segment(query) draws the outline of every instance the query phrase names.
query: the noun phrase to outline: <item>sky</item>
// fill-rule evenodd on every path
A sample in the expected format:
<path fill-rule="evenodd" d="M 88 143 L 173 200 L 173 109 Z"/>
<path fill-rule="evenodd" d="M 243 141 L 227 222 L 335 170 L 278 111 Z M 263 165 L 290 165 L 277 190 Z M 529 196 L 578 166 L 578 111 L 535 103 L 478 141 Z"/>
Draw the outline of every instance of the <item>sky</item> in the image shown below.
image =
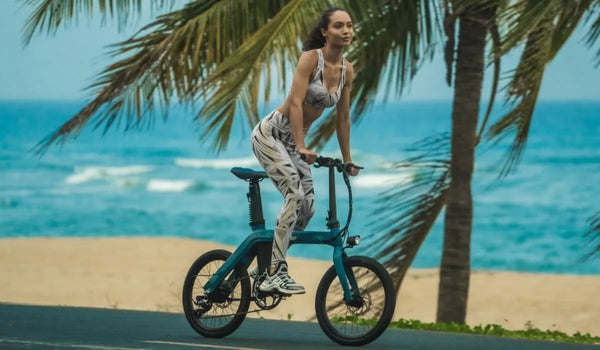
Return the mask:
<path fill-rule="evenodd" d="M 52 37 L 39 33 L 27 47 L 23 45 L 21 30 L 32 8 L 25 7 L 22 0 L 1 0 L 0 5 L 0 32 L 2 43 L 0 50 L 0 100 L 86 100 L 92 97 L 90 92 L 84 89 L 94 81 L 94 77 L 113 61 L 107 54 L 107 46 L 128 38 L 141 26 L 151 19 L 150 11 L 146 11 L 126 29 L 119 33 L 116 23 L 109 20 L 103 27 L 99 20 L 88 21 L 84 19 L 78 25 L 74 24 L 60 30 Z M 600 41 L 591 49 L 584 44 L 585 29 L 579 27 L 554 60 L 547 68 L 540 93 L 540 100 L 600 100 L 600 68 L 595 68 L 594 54 L 600 45 Z M 423 65 L 418 74 L 400 99 L 405 101 L 452 100 L 452 89 L 444 83 L 445 69 L 441 53 L 434 60 Z M 503 71 L 515 66 L 519 56 L 515 53 L 503 58 Z M 485 75 L 483 98 L 487 99 L 492 74 L 489 69 Z"/>

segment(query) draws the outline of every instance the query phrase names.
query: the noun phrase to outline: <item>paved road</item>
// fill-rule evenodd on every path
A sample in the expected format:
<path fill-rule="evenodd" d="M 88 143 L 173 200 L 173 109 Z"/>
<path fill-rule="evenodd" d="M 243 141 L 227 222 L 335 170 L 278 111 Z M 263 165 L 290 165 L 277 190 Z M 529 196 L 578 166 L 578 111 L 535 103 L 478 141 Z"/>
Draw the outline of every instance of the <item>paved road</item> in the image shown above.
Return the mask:
<path fill-rule="evenodd" d="M 342 348 L 326 337 L 317 324 L 304 322 L 247 319 L 238 330 L 225 339 L 212 339 L 204 338 L 196 334 L 187 323 L 183 315 L 166 313 L 82 308 L 52 307 L 0 304 L 0 349 L 89 349 L 112 350 L 171 349 L 179 350 L 192 349 L 218 349 L 241 350 L 270 349 L 327 349 Z M 503 338 L 429 332 L 398 330 L 387 330 L 379 339 L 364 347 L 368 349 L 425 349 L 443 350 L 454 349 L 467 350 L 471 349 L 500 350 L 520 349 L 529 350 L 551 350 L 556 349 L 567 350 L 600 348 L 600 347 L 561 343 L 529 341 Z"/>

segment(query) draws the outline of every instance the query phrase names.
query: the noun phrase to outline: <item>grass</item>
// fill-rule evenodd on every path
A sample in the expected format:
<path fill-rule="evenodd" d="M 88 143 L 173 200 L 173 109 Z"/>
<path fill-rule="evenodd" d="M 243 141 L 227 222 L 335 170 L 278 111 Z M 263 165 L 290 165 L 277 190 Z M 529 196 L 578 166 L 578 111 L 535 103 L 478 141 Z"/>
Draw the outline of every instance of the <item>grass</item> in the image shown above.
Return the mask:
<path fill-rule="evenodd" d="M 523 330 L 508 330 L 499 325 L 494 324 L 471 326 L 465 324 L 449 323 L 433 323 L 423 322 L 416 320 L 411 320 L 399 319 L 401 320 L 391 322 L 388 328 L 411 329 L 416 330 L 446 332 L 482 335 L 487 335 L 538 340 L 542 340 L 588 344 L 600 344 L 600 337 L 593 336 L 588 333 L 583 334 L 579 332 L 571 335 L 558 331 L 542 330 L 535 327 L 529 322 L 526 323 Z M 336 323 L 350 322 L 354 324 L 365 325 L 374 325 L 377 319 L 357 319 L 356 317 L 334 318 L 331 322 Z"/>
<path fill-rule="evenodd" d="M 567 342 L 590 344 L 600 343 L 600 337 L 593 336 L 588 333 L 583 334 L 579 332 L 571 335 L 558 331 L 546 330 L 541 330 L 535 327 L 529 321 L 524 325 L 526 329 L 520 330 L 508 330 L 497 324 L 479 325 L 472 327 L 466 324 L 448 323 L 433 323 L 421 322 L 417 320 L 409 320 L 401 319 L 390 323 L 391 328 L 413 329 L 433 331 L 450 332 L 471 334 L 501 336 L 506 337 Z"/>

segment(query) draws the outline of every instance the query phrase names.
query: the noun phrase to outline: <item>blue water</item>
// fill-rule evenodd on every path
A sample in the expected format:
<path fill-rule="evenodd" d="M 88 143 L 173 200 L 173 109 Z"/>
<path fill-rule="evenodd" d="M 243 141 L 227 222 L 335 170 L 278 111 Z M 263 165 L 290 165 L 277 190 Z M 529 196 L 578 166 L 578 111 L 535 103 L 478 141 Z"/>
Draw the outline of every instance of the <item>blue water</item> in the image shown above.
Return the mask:
<path fill-rule="evenodd" d="M 60 147 L 53 147 L 40 159 L 29 151 L 39 141 L 82 107 L 84 102 L 0 102 L 0 237 L 25 237 L 172 236 L 205 239 L 238 245 L 248 233 L 246 184 L 228 172 L 232 166 L 258 167 L 248 145 L 248 126 L 235 125 L 228 149 L 218 154 L 209 150 L 208 144 L 199 142 L 200 133 L 192 122 L 193 112 L 175 108 L 165 123 L 158 114 L 153 127 L 125 132 L 123 127 L 106 133 L 87 127 L 78 138 Z M 600 102 L 539 102 L 524 157 L 516 172 L 500 182 L 496 181 L 500 161 L 508 145 L 507 141 L 478 153 L 473 184 L 475 206 L 472 241 L 472 268 L 477 269 L 510 270 L 551 273 L 600 274 L 600 259 L 583 262 L 579 259 L 591 249 L 583 235 L 589 228 L 587 221 L 600 207 Z M 368 243 L 373 230 L 370 221 L 378 195 L 398 181 L 410 181 L 414 173 L 399 173 L 389 165 L 407 156 L 405 148 L 427 136 L 450 130 L 450 102 L 394 102 L 372 108 L 352 131 L 353 159 L 367 169 L 354 180 L 355 211 L 351 228 Z M 413 263 L 413 267 L 437 267 L 440 261 L 443 231 L 443 214 L 432 230 Z M 315 230 L 324 229 L 327 205 L 326 171 L 314 169 L 315 189 L 318 197 L 317 212 L 308 228 Z M 269 224 L 273 223 L 281 204 L 280 196 L 269 182 L 262 185 L 265 215 Z M 293 246 L 290 255 L 328 260 L 331 252 L 327 247 Z M 337 143 L 335 138 L 327 144 L 324 154 L 337 156 Z M 339 204 L 340 219 L 344 217 L 345 205 Z M 340 186 L 338 192 L 343 202 L 344 187 Z"/>

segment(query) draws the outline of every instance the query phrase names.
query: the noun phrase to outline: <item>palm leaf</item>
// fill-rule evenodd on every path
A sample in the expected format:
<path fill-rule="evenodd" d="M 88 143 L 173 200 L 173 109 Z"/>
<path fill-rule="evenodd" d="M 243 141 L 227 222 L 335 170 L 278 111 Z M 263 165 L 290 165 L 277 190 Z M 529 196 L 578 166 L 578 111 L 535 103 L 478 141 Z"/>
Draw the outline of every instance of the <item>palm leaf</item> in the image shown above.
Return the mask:
<path fill-rule="evenodd" d="M 548 21 L 538 27 L 538 31 L 531 34 L 518 67 L 510 84 L 507 99 L 520 99 L 516 107 L 489 128 L 489 139 L 497 138 L 499 140 L 511 133 L 516 132 L 515 138 L 507 156 L 500 177 L 505 176 L 513 170 L 520 161 L 528 135 L 530 125 L 540 88 L 546 63 L 548 59 L 551 41 L 547 31 L 552 31 L 552 22 Z"/>
<path fill-rule="evenodd" d="M 97 14 L 101 15 L 103 24 L 107 17 L 116 18 L 118 24 L 119 30 L 122 30 L 130 20 L 140 16 L 141 12 L 144 7 L 151 7 L 152 12 L 169 8 L 173 6 L 174 0 L 143 1 L 139 0 L 26 0 L 24 4 L 35 7 L 28 19 L 23 29 L 23 40 L 26 45 L 30 43 L 36 32 L 41 33 L 45 31 L 49 35 L 54 35 L 60 26 L 73 22 L 79 22 L 81 15 L 91 19 Z"/>
<path fill-rule="evenodd" d="M 378 201 L 378 209 L 374 212 L 372 226 L 375 232 L 381 232 L 372 236 L 371 245 L 366 248 L 373 251 L 376 259 L 380 260 L 391 273 L 397 291 L 408 269 L 439 214 L 444 206 L 450 179 L 449 169 L 450 165 L 450 135 L 446 133 L 435 137 L 426 139 L 416 145 L 409 151 L 418 153 L 418 155 L 395 165 L 397 170 L 413 170 L 415 174 L 414 178 L 411 182 L 401 185 L 382 194 Z M 385 247 L 381 247 L 381 242 L 386 242 Z"/>
<path fill-rule="evenodd" d="M 76 136 L 92 117 L 96 116 L 96 126 L 104 124 L 106 129 L 120 122 L 126 112 L 126 128 L 134 127 L 141 124 L 145 115 L 152 116 L 151 112 L 156 99 L 166 109 L 174 95 L 182 102 L 192 102 L 202 88 L 199 82 L 208 75 L 255 31 L 266 23 L 272 14 L 279 12 L 280 1 L 240 0 L 231 0 L 223 1 L 213 0 L 188 3 L 183 9 L 160 16 L 156 21 L 143 28 L 129 40 L 113 45 L 112 57 L 128 56 L 110 65 L 88 89 L 95 89 L 96 97 L 66 123 L 36 146 L 37 153 L 42 153 L 53 143 L 63 143 L 70 137 Z M 256 10 L 256 16 L 247 16 L 249 9 Z"/>
<path fill-rule="evenodd" d="M 589 238 L 588 244 L 592 244 L 596 244 L 592 251 L 585 255 L 582 260 L 588 260 L 596 254 L 600 252 L 600 212 L 598 212 L 588 220 L 591 227 L 590 230 L 583 236 Z M 597 241 L 596 243 L 593 241 Z"/>
<path fill-rule="evenodd" d="M 541 22 L 547 22 L 549 18 L 555 18 L 560 9 L 562 0 L 522 0 L 514 2 L 498 14 L 498 23 L 505 23 L 504 37 L 502 41 L 503 44 L 501 52 L 502 55 L 519 46 L 527 39 L 530 33 L 538 29 Z"/>
<path fill-rule="evenodd" d="M 452 86 L 453 66 L 454 66 L 456 41 L 455 35 L 457 15 L 452 12 L 452 3 L 448 1 L 444 1 L 444 32 L 446 37 L 446 41 L 444 49 L 444 55 L 446 66 L 446 82 L 448 86 Z"/>
<path fill-rule="evenodd" d="M 354 121 L 372 101 L 374 96 L 382 90 L 384 99 L 393 94 L 400 97 L 406 85 L 413 78 L 424 59 L 431 59 L 433 55 L 432 45 L 437 38 L 441 36 L 440 16 L 434 1 L 410 0 L 412 1 L 394 1 L 383 7 L 377 15 L 366 14 L 356 19 L 360 25 L 357 36 L 363 40 L 362 45 L 353 45 L 348 54 L 348 58 L 354 65 L 357 73 L 353 87 L 356 92 L 353 99 L 356 103 Z"/>
<path fill-rule="evenodd" d="M 243 104 L 250 125 L 255 124 L 258 120 L 256 91 L 259 89 L 261 73 L 264 67 L 270 72 L 272 59 L 278 63 L 281 69 L 285 69 L 285 63 L 293 57 L 299 57 L 298 39 L 314 25 L 314 20 L 325 8 L 329 6 L 328 2 L 316 0 L 295 0 L 290 2 L 283 8 L 267 23 L 250 37 L 232 54 L 218 66 L 216 70 L 203 81 L 203 87 L 207 90 L 202 94 L 205 104 L 196 119 L 204 128 L 203 138 L 214 134 L 213 148 L 220 150 L 226 146 L 238 103 Z M 269 91 L 265 91 L 265 95 L 269 96 Z"/>
<path fill-rule="evenodd" d="M 592 20 L 593 22 L 588 32 L 587 39 L 587 43 L 589 47 L 592 47 L 596 42 L 600 36 L 600 1 L 596 1 L 592 6 L 590 10 L 589 15 L 586 21 Z M 596 68 L 600 66 L 600 49 L 597 50 L 596 55 L 597 62 L 595 66 Z"/>
<path fill-rule="evenodd" d="M 500 54 L 501 46 L 501 41 L 499 32 L 498 27 L 495 22 L 490 29 L 491 36 L 493 45 L 493 60 L 494 70 L 492 86 L 489 100 L 485 115 L 481 124 L 480 129 L 476 137 L 476 146 L 479 144 L 483 134 L 487 126 L 487 123 L 491 114 L 491 112 L 495 102 L 495 98 L 497 94 L 499 81 L 500 77 L 501 63 L 501 58 Z"/>
<path fill-rule="evenodd" d="M 580 0 L 576 1 L 572 1 L 568 6 L 564 6 L 556 18 L 556 25 L 553 34 L 552 43 L 550 53 L 550 59 L 553 59 L 565 43 L 571 36 L 582 20 L 586 12 L 590 11 L 592 7 L 592 4 L 597 2 L 597 0 Z"/>
<path fill-rule="evenodd" d="M 518 45 L 520 39 L 526 39 L 525 47 L 518 65 L 507 88 L 507 102 L 516 105 L 513 109 L 492 125 L 488 131 L 488 139 L 494 139 L 498 141 L 510 134 L 515 133 L 513 143 L 507 154 L 505 162 L 500 174 L 501 178 L 515 169 L 522 157 L 543 77 L 546 66 L 555 56 L 591 4 L 591 0 L 583 0 L 568 2 L 549 0 L 543 1 L 531 0 L 510 6 L 503 15 L 505 19 L 509 19 L 509 28 L 503 43 L 503 51 Z M 518 17 L 513 14 L 515 10 L 523 11 Z"/>

